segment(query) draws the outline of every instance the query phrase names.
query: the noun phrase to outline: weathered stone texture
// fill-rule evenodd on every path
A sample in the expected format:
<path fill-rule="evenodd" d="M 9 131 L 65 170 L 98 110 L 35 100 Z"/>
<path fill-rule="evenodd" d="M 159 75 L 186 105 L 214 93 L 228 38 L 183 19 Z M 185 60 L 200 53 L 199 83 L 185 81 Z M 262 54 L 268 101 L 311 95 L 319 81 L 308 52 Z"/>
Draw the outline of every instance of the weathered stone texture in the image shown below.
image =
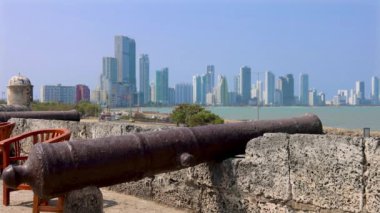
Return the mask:
<path fill-rule="evenodd" d="M 82 189 L 69 192 L 65 197 L 64 208 L 64 212 L 71 213 L 81 213 L 85 212 L 98 213 L 102 213 L 103 211 L 103 197 L 101 191 L 96 187 L 87 187 Z"/>
<path fill-rule="evenodd" d="M 187 169 L 177 171 L 159 175 L 156 175 L 152 183 L 153 199 L 154 200 L 164 204 L 180 208 L 197 209 L 201 204 L 199 199 L 201 191 L 201 187 L 197 185 L 192 182 L 186 177 Z"/>
<path fill-rule="evenodd" d="M 290 193 L 289 176 L 288 151 L 288 134 L 263 134 L 265 136 L 251 140 L 247 145 L 246 152 L 246 159 L 242 160 L 239 165 L 237 175 L 237 182 L 238 186 L 243 192 L 247 192 L 251 195 L 262 196 L 268 199 L 278 199 L 286 201 L 290 199 L 291 195 Z"/>
<path fill-rule="evenodd" d="M 137 181 L 119 184 L 118 184 L 108 187 L 109 189 L 117 192 L 124 193 L 135 196 L 151 200 L 153 199 L 152 189 L 152 182 L 154 177 L 150 177 L 152 178 L 145 178 L 141 180 Z"/>
<path fill-rule="evenodd" d="M 290 135 L 289 152 L 290 150 L 290 179 L 292 190 L 292 199 L 297 202 L 310 204 L 327 209 L 340 209 L 345 211 L 358 212 L 362 210 L 363 188 L 364 187 L 362 176 L 364 168 L 362 163 L 364 158 L 363 153 L 363 143 L 361 138 L 354 138 L 326 135 L 297 135 Z"/>
<path fill-rule="evenodd" d="M 371 213 L 380 212 L 380 138 L 375 139 L 373 138 L 366 138 L 365 141 L 366 171 L 364 175 L 366 180 L 365 197 L 364 201 L 366 206 L 366 210 Z"/>
<path fill-rule="evenodd" d="M 67 121 L 51 120 L 29 119 L 22 119 L 14 118 L 9 121 L 16 122 L 16 126 L 12 134 L 15 135 L 30 131 L 49 128 L 66 128 L 70 130 L 72 134 L 71 135 L 71 140 L 84 139 L 89 139 L 100 138 L 109 136 L 113 136 L 124 135 L 130 133 L 140 132 L 145 131 L 156 131 L 164 129 L 168 129 L 168 127 L 162 127 L 144 128 L 126 123 L 112 122 L 83 122 Z"/>

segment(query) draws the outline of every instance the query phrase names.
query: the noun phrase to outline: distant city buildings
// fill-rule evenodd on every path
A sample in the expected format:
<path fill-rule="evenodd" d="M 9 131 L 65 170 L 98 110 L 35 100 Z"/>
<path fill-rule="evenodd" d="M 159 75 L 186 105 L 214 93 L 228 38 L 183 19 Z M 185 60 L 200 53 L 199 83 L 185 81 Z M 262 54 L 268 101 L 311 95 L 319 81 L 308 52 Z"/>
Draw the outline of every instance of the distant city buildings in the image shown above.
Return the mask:
<path fill-rule="evenodd" d="M 366 99 L 365 92 L 365 85 L 364 81 L 356 81 L 354 87 L 354 88 L 347 90 L 349 89 L 342 89 L 338 90 L 337 95 L 333 97 L 333 99 L 331 102 L 332 105 L 351 105 L 355 106 L 360 105 L 379 105 L 380 96 L 379 79 L 376 75 L 371 78 L 371 88 L 370 92 L 369 99 Z"/>
<path fill-rule="evenodd" d="M 229 101 L 228 94 L 228 87 L 227 80 L 224 75 L 219 75 L 218 80 L 218 84 L 216 88 L 215 97 L 216 105 L 224 106 L 228 105 L 228 99 Z"/>
<path fill-rule="evenodd" d="M 379 78 L 375 76 L 374 75 L 371 79 L 371 100 L 372 104 L 376 105 L 379 104 L 380 95 Z"/>
<path fill-rule="evenodd" d="M 191 104 L 193 101 L 193 87 L 191 84 L 187 83 L 182 83 L 180 84 L 176 84 L 175 87 L 175 104 L 186 104 L 184 103 Z"/>
<path fill-rule="evenodd" d="M 308 74 L 305 74 L 303 72 L 300 76 L 300 87 L 299 104 L 305 106 L 309 105 L 308 90 L 309 92 L 309 78 Z"/>
<path fill-rule="evenodd" d="M 149 74 L 149 58 L 147 54 L 142 54 L 139 59 L 139 92 L 141 93 L 143 102 L 142 100 L 141 104 L 143 105 L 147 104 L 150 100 L 150 88 L 149 81 L 150 83 Z"/>
<path fill-rule="evenodd" d="M 169 104 L 169 86 L 168 82 L 169 76 L 169 72 L 168 68 L 164 68 L 161 70 L 157 70 L 156 73 L 156 82 L 155 86 L 156 86 L 155 92 L 156 98 L 156 102 L 162 104 Z"/>
<path fill-rule="evenodd" d="M 275 77 L 273 73 L 269 71 L 268 71 L 266 72 L 265 73 L 265 79 L 264 88 L 265 86 L 264 93 L 264 104 L 267 105 L 274 105 L 275 103 L 274 99 L 275 93 Z"/>
<path fill-rule="evenodd" d="M 193 75 L 191 83 L 176 84 L 173 88 L 169 88 L 169 69 L 165 68 L 157 71 L 155 80 L 149 84 L 150 80 L 150 60 L 148 54 L 141 54 L 138 60 L 139 70 L 139 86 L 137 91 L 136 78 L 136 44 L 134 39 L 124 36 L 115 36 L 115 57 L 103 57 L 103 67 L 98 88 L 92 92 L 92 100 L 104 106 L 115 107 L 144 106 L 152 105 L 161 106 L 167 106 L 184 103 L 193 103 L 203 105 L 216 105 L 220 106 L 233 105 L 295 106 L 293 105 L 308 106 L 339 105 L 380 105 L 379 77 L 373 76 L 371 80 L 371 87 L 370 94 L 366 96 L 365 85 L 364 81 L 356 81 L 353 89 L 340 89 L 331 101 L 326 101 L 326 94 L 310 87 L 310 79 L 308 74 L 304 73 L 299 74 L 298 94 L 294 94 L 296 86 L 293 74 L 288 74 L 277 78 L 273 72 L 267 70 L 264 76 L 253 76 L 252 73 L 265 73 L 258 71 L 254 71 L 248 66 L 242 66 L 233 79 L 231 90 L 229 90 L 227 78 L 223 75 L 219 75 L 215 81 L 215 66 L 211 64 L 206 65 L 206 71 L 198 75 Z M 86 94 L 87 101 L 89 92 L 84 90 L 77 94 L 75 98 L 81 97 Z"/>
<path fill-rule="evenodd" d="M 125 36 L 115 36 L 115 57 L 103 57 L 102 64 L 103 64 L 102 73 L 100 77 L 100 87 L 95 90 L 94 93 L 98 94 L 96 102 L 104 106 L 113 107 L 124 107 L 137 105 L 138 95 L 136 89 L 136 45 L 134 40 Z"/>
<path fill-rule="evenodd" d="M 115 36 L 115 57 L 117 61 L 117 66 L 118 82 L 124 84 L 128 87 L 130 91 L 135 92 L 136 90 L 136 45 L 134 39 L 129 38 L 125 36 L 117 35 L 119 36 Z"/>
<path fill-rule="evenodd" d="M 202 100 L 201 96 L 202 90 L 202 81 L 201 76 L 197 75 L 193 76 L 193 82 L 192 80 L 193 88 L 193 103 L 196 104 L 202 104 Z"/>
<path fill-rule="evenodd" d="M 241 98 L 241 103 L 244 104 L 248 104 L 249 99 L 250 101 L 251 93 L 251 68 L 247 66 L 244 66 L 240 68 L 239 79 L 239 94 Z"/>
<path fill-rule="evenodd" d="M 59 84 L 54 86 L 52 85 L 44 85 L 41 87 L 41 91 L 40 96 L 41 100 L 40 101 L 44 103 L 48 102 L 52 102 L 68 104 L 72 104 L 76 103 L 76 87 L 74 86 L 63 86 Z"/>
<path fill-rule="evenodd" d="M 76 103 L 78 103 L 82 101 L 84 101 L 89 102 L 90 100 L 90 91 L 89 87 L 85 85 L 79 84 L 80 85 L 76 85 Z"/>
<path fill-rule="evenodd" d="M 285 77 L 285 84 L 282 91 L 283 95 L 283 104 L 287 106 L 295 105 L 294 104 L 295 97 L 294 94 L 294 78 L 292 74 L 287 74 Z"/>
<path fill-rule="evenodd" d="M 215 87 L 215 66 L 213 65 L 207 65 L 207 70 L 206 74 L 207 76 L 207 80 L 206 93 L 212 93 Z"/>
<path fill-rule="evenodd" d="M 356 81 L 355 84 L 355 90 L 356 96 L 358 100 L 359 104 L 364 104 L 365 100 L 365 85 L 363 81 Z"/>

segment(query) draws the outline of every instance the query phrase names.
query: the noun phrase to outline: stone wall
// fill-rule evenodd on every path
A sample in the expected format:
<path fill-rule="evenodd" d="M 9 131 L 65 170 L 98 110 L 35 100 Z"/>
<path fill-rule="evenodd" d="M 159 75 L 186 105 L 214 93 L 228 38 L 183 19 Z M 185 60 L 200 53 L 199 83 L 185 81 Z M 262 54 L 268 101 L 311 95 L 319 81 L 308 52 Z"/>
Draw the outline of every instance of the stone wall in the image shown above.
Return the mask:
<path fill-rule="evenodd" d="M 245 155 L 239 156 L 219 162 L 211 162 L 178 171 L 158 175 L 134 182 L 115 185 L 108 188 L 116 191 L 156 201 L 167 205 L 190 210 L 196 212 L 380 212 L 380 139 L 326 135 L 311 135 L 297 134 L 293 135 L 268 133 L 262 137 L 251 140 L 247 145 Z M 47 121 L 16 119 L 18 124 L 15 131 L 52 127 L 67 127 L 73 131 L 73 138 L 88 138 L 103 137 L 109 135 L 117 135 L 148 130 L 157 130 L 161 128 L 148 129 L 119 123 L 86 123 L 55 121 Z"/>
<path fill-rule="evenodd" d="M 245 157 L 228 159 L 221 162 L 213 162 L 175 172 L 159 175 L 136 182 L 116 185 L 109 188 L 114 190 L 157 201 L 175 207 L 191 209 L 197 212 L 345 212 L 380 212 L 380 145 L 380 140 L 371 138 L 354 138 L 330 135 L 303 135 L 273 134 L 269 133 L 261 137 L 250 141 L 247 146 Z"/>
<path fill-rule="evenodd" d="M 51 128 L 66 128 L 70 130 L 72 134 L 71 135 L 71 140 L 85 139 L 89 139 L 105 137 L 113 135 L 124 135 L 129 133 L 147 131 L 157 131 L 170 128 L 165 126 L 144 127 L 144 128 L 136 125 L 132 125 L 128 123 L 116 122 L 83 122 L 69 121 L 49 120 L 29 119 L 25 119 L 13 118 L 8 121 L 17 123 L 12 133 L 14 135 L 20 134 L 24 132 L 42 129 Z"/>

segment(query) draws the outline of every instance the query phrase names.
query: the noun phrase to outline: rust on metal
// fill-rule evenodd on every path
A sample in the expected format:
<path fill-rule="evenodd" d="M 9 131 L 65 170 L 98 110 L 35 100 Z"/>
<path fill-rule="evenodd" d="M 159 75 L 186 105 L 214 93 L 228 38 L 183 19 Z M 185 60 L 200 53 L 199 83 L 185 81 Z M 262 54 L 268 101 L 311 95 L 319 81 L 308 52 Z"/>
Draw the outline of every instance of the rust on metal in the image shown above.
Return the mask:
<path fill-rule="evenodd" d="M 41 197 L 57 196 L 66 192 L 88 186 L 96 186 L 100 187 L 125 182 L 138 180 L 159 173 L 176 170 L 196 165 L 208 161 L 224 159 L 239 154 L 244 154 L 246 143 L 253 138 L 260 136 L 267 132 L 303 133 L 322 134 L 322 124 L 318 117 L 310 113 L 305 116 L 287 119 L 213 125 L 189 128 L 177 128 L 164 131 L 131 134 L 83 141 L 71 141 L 52 144 L 39 143 L 34 146 L 29 155 L 29 159 L 21 166 L 8 166 L 2 176 L 6 184 L 10 186 L 16 186 L 21 183 L 27 183 L 32 186 L 34 192 Z"/>
<path fill-rule="evenodd" d="M 12 118 L 24 118 L 35 119 L 56 120 L 79 121 L 80 119 L 80 113 L 75 110 L 71 110 L 69 111 L 28 111 L 8 112 L 0 112 L 0 121 L 3 122 L 7 121 Z"/>

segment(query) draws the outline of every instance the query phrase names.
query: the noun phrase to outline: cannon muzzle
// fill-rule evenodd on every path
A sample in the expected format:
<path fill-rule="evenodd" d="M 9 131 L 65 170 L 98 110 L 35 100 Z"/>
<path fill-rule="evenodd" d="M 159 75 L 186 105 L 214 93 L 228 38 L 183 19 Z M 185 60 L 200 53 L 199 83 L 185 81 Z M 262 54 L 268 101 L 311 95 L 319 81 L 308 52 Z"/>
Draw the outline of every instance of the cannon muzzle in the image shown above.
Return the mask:
<path fill-rule="evenodd" d="M 303 133 L 322 134 L 322 124 L 318 117 L 314 115 L 308 114 L 301 117 L 286 119 L 212 125 L 189 128 L 176 128 L 164 131 L 130 134 L 123 136 L 117 136 L 98 139 L 79 141 L 70 141 L 50 144 L 40 143 L 34 145 L 26 162 L 20 166 L 10 166 L 5 169 L 2 176 L 4 181 L 7 185 L 15 187 L 21 183 L 26 183 L 32 186 L 34 192 L 41 197 L 57 196 L 66 192 L 88 186 L 96 186 L 100 187 L 125 182 L 138 180 L 159 173 L 176 170 L 196 165 L 204 162 L 223 159 L 244 153 L 247 142 L 253 138 L 260 136 L 267 132 Z"/>

